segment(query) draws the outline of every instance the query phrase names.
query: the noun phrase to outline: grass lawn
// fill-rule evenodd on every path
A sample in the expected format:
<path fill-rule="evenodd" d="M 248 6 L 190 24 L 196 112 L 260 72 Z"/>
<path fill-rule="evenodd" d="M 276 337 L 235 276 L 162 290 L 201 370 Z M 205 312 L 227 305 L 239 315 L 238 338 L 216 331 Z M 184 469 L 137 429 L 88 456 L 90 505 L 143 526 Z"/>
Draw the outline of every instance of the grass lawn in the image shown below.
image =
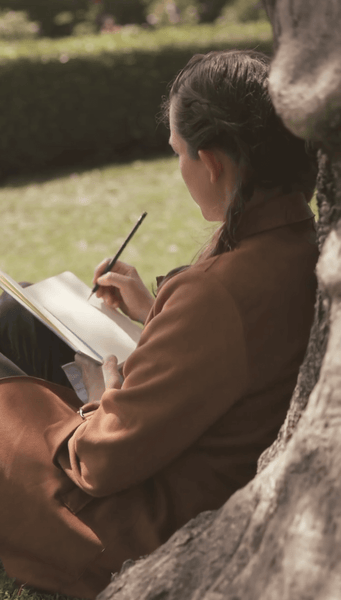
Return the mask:
<path fill-rule="evenodd" d="M 140 160 L 131 164 L 110 166 L 85 172 L 65 172 L 56 174 L 50 179 L 42 178 L 31 181 L 20 179 L 10 181 L 0 189 L 0 199 L 2 210 L 2 233 L 0 241 L 0 268 L 19 281 L 25 280 L 35 282 L 69 269 L 90 285 L 94 267 L 105 257 L 114 255 L 142 212 L 146 210 L 148 214 L 140 228 L 121 256 L 122 261 L 135 265 L 149 290 L 157 275 L 165 274 L 176 266 L 190 263 L 196 253 L 218 225 L 206 222 L 202 216 L 200 210 L 189 195 L 180 175 L 176 157 L 144 161 Z"/>
<path fill-rule="evenodd" d="M 69 597 L 58 594 L 54 595 L 50 594 L 45 594 L 32 591 L 25 588 L 19 589 L 15 586 L 14 580 L 8 578 L 1 564 L 0 565 L 0 600 L 21 600 L 67 600 Z"/>
<path fill-rule="evenodd" d="M 13 179 L 0 189 L 0 197 L 2 220 L 2 234 L 0 240 L 0 268 L 17 280 L 35 282 L 70 269 L 90 286 L 94 267 L 105 257 L 114 255 L 144 210 L 149 213 L 140 228 L 121 256 L 122 260 L 136 267 L 150 291 L 157 275 L 165 274 L 174 267 L 190 263 L 202 246 L 208 240 L 218 224 L 205 221 L 199 208 L 191 198 L 182 180 L 176 157 L 136 161 L 130 164 L 109 166 L 84 172 L 62 172 L 28 181 L 23 179 Z M 311 206 L 316 213 L 316 204 L 314 199 Z"/>

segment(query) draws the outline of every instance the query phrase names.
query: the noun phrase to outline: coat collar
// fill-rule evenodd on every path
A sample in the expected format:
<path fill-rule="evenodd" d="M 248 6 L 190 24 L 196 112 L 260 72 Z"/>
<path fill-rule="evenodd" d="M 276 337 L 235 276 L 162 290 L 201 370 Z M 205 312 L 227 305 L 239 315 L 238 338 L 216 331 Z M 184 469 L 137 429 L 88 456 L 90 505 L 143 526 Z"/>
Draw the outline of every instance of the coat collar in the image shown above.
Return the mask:
<path fill-rule="evenodd" d="M 311 219 L 315 216 L 309 206 L 305 195 L 298 190 L 284 196 L 280 189 L 260 193 L 256 192 L 250 201 L 247 205 L 237 231 L 237 237 L 241 240 L 246 237 L 254 235 L 265 231 Z M 160 276 L 156 277 L 158 293 L 162 284 L 173 276 L 192 265 L 183 265 L 172 270 L 165 276 Z"/>
<path fill-rule="evenodd" d="M 256 192 L 250 201 L 246 208 L 237 231 L 237 236 L 240 240 L 244 238 L 261 232 L 296 223 L 315 217 L 307 202 L 305 195 L 299 191 L 295 191 L 289 194 L 284 195 L 278 190 L 260 194 Z"/>

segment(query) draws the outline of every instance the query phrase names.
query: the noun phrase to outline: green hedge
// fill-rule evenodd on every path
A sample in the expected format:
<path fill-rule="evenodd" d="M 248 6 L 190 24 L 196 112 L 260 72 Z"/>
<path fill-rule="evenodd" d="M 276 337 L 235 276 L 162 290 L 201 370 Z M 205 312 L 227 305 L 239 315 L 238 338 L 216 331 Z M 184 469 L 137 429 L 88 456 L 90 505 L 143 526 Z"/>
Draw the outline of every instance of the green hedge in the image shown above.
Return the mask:
<path fill-rule="evenodd" d="M 25 11 L 28 16 L 29 20 L 39 22 L 41 35 L 54 38 L 71 35 L 75 25 L 82 22 L 92 20 L 96 26 L 96 30 L 100 28 L 99 18 L 101 14 L 111 14 L 115 16 L 119 23 L 132 22 L 124 20 L 130 15 L 134 22 L 141 23 L 145 22 L 144 13 L 145 6 L 143 0 L 29 0 L 0 0 L 0 10 Z"/>
<path fill-rule="evenodd" d="M 30 42 L 30 45 L 0 46 L 0 177 L 59 166 L 74 166 L 104 163 L 164 152 L 168 144 L 168 131 L 162 126 L 157 127 L 155 117 L 159 110 L 161 97 L 166 93 L 167 84 L 194 53 L 229 47 L 254 47 L 271 53 L 271 39 L 263 33 L 263 41 L 248 38 L 231 40 L 226 33 L 225 39 L 216 38 L 210 41 L 200 36 L 200 30 L 196 27 L 197 42 L 190 38 L 196 35 L 188 30 L 187 39 L 177 46 L 171 45 L 163 31 L 163 43 L 141 33 L 128 45 L 116 38 L 116 48 L 109 47 L 112 40 L 99 40 L 87 38 L 82 41 L 70 40 L 69 45 L 64 42 Z"/>
<path fill-rule="evenodd" d="M 69 11 L 76 16 L 80 11 L 85 12 L 88 10 L 89 0 L 0 0 L 0 10 L 25 11 L 31 21 L 36 21 L 40 24 L 42 35 L 49 36 L 70 35 L 72 28 L 67 25 L 60 26 L 55 22 L 55 18 L 58 14 Z"/>

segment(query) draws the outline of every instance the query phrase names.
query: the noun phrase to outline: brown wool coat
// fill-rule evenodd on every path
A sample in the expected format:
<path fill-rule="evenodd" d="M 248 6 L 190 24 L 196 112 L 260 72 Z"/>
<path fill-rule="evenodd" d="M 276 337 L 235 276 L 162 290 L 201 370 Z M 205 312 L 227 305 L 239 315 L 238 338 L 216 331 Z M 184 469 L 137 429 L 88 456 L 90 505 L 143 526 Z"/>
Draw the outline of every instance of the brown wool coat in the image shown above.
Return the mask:
<path fill-rule="evenodd" d="M 31 586 L 80 597 L 93 598 L 109 583 L 111 572 L 117 572 L 127 558 L 135 559 L 152 551 L 169 538 L 174 531 L 200 512 L 220 507 L 235 490 L 243 486 L 255 475 L 257 457 L 273 440 L 285 416 L 305 351 L 312 322 L 316 285 L 314 271 L 317 258 L 313 217 L 302 193 L 274 197 L 270 203 L 260 199 L 249 207 L 240 227 L 241 242 L 234 251 L 199 262 L 165 281 L 161 286 L 142 333 L 138 347 L 125 363 L 123 388 L 104 392 L 100 405 L 87 405 L 85 420 L 78 414 L 79 402 L 71 390 L 32 377 L 8 378 L 0 381 L 0 557 L 8 574 Z"/>

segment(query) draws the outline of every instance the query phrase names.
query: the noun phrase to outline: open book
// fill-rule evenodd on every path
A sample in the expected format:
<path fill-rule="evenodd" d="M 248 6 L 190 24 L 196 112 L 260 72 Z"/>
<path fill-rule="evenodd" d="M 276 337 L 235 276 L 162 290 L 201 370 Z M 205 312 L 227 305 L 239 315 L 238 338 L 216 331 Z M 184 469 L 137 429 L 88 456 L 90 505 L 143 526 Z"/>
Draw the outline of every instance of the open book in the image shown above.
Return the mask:
<path fill-rule="evenodd" d="M 87 285 L 70 272 L 65 272 L 32 285 L 24 289 L 4 272 L 0 270 L 0 287 L 7 292 L 72 348 L 75 352 L 79 352 L 88 356 L 100 365 L 109 354 L 117 356 L 119 369 L 136 347 L 141 335 L 141 328 L 118 310 L 108 308 L 103 301 L 94 295 L 88 300 L 91 290 Z M 75 372 L 71 380 L 66 367 L 65 371 L 75 389 L 74 380 Z"/>

